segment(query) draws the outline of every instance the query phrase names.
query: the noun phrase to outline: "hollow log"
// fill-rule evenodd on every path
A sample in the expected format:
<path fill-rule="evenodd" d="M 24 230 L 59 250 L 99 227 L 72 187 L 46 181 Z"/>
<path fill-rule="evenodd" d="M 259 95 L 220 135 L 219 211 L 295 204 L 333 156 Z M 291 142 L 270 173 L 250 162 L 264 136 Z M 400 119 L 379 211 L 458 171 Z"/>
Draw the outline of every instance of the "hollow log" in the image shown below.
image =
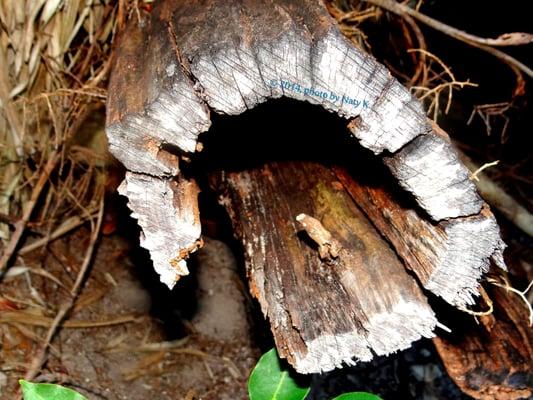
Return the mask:
<path fill-rule="evenodd" d="M 416 283 L 406 272 L 400 260 L 360 210 L 329 167 L 309 162 L 273 162 L 261 167 L 237 172 L 223 173 L 216 187 L 221 194 L 220 202 L 229 212 L 236 232 L 244 248 L 247 273 L 252 293 L 258 300 L 264 314 L 269 319 L 278 350 L 300 373 L 315 373 L 371 359 L 373 354 L 384 355 L 409 347 L 412 342 L 423 337 L 431 337 L 437 322 L 434 314 Z"/>
<path fill-rule="evenodd" d="M 316 205 L 304 207 L 291 217 L 291 226 L 297 223 L 294 219 L 301 213 L 300 226 L 317 219 L 328 232 L 337 231 L 331 238 L 319 229 L 309 231 L 322 240 L 313 257 L 303 245 L 291 247 L 290 254 L 270 255 L 278 257 L 294 257 L 314 268 L 320 263 L 333 263 L 344 255 L 349 258 L 333 281 L 324 283 L 322 274 L 304 275 L 306 283 L 290 294 L 283 288 L 292 283 L 281 280 L 270 296 L 261 296 L 258 287 L 251 286 L 266 311 L 275 309 L 278 316 L 288 312 L 275 308 L 280 297 L 281 305 L 295 309 L 295 304 L 308 303 L 305 313 L 317 312 L 323 305 L 306 296 L 324 285 L 332 285 L 346 292 L 334 300 L 338 306 L 353 308 L 355 317 L 352 322 L 307 318 L 304 332 L 297 332 L 291 327 L 283 328 L 287 338 L 281 339 L 282 325 L 275 325 L 279 350 L 303 371 L 327 370 L 353 359 L 367 359 L 370 349 L 384 354 L 406 346 L 418 337 L 431 335 L 435 322 L 423 297 L 397 261 L 391 261 L 395 272 L 376 266 L 385 282 L 374 288 L 366 262 L 373 266 L 375 261 L 351 262 L 358 255 L 350 253 L 349 240 L 365 236 L 374 245 L 382 234 L 425 287 L 456 306 L 471 304 L 490 256 L 504 266 L 501 254 L 504 247 L 492 214 L 477 193 L 467 171 L 438 127 L 429 122 L 419 101 L 371 56 L 354 47 L 342 34 L 320 0 L 248 0 L 240 2 L 217 0 L 194 1 L 160 0 L 151 14 L 132 19 L 117 41 L 115 62 L 110 79 L 106 129 L 111 152 L 130 170 L 120 191 L 129 198 L 129 205 L 142 230 L 141 245 L 149 250 L 156 270 L 165 284 L 172 289 L 179 277 L 188 274 L 186 258 L 201 245 L 197 192 L 194 182 L 194 160 L 183 174 L 183 163 L 200 150 L 199 135 L 209 130 L 213 114 L 238 115 L 270 99 L 286 97 L 318 105 L 343 119 L 352 138 L 385 162 L 396 181 L 416 203 L 413 210 L 395 222 L 382 213 L 364 210 L 380 233 L 378 235 L 355 205 L 343 207 L 344 216 L 350 215 L 350 224 L 340 226 L 315 218 Z M 398 317 L 413 310 L 419 309 L 422 322 L 413 317 L 413 326 L 398 327 Z M 294 233 L 272 219 L 268 227 L 257 225 L 257 236 L 266 229 L 279 230 L 285 238 Z M 374 323 L 368 322 L 367 315 L 379 315 L 386 341 L 380 343 Z M 352 204 L 357 195 L 349 189 L 339 189 L 346 204 Z M 347 346 L 331 343 L 327 332 L 343 335 Z M 408 287 L 412 301 L 407 308 L 401 286 Z M 387 275 L 398 274 L 397 286 L 389 286 Z M 349 291 L 366 281 L 366 288 L 357 294 Z M 336 240 L 344 243 L 342 251 L 336 256 Z M 256 202 L 257 211 L 272 205 Z M 400 329 L 401 336 L 392 335 L 393 327 Z M 374 233 L 363 236 L 362 226 Z M 356 273 L 346 265 L 359 265 Z M 249 170 L 255 180 L 264 178 Z M 363 303 L 363 308 L 355 310 L 357 302 Z M 347 276 L 354 278 L 356 283 L 347 282 Z M 327 130 L 322 141 L 327 142 L 329 138 Z M 275 202 L 271 195 L 263 201 Z M 243 216 L 233 215 L 234 222 Z M 427 234 L 417 235 L 418 228 Z"/>
<path fill-rule="evenodd" d="M 487 290 L 493 303 L 494 313 L 479 318 L 479 323 L 475 323 L 471 317 L 469 321 L 460 320 L 460 327 L 454 335 L 432 339 L 450 376 L 464 392 L 476 399 L 489 400 L 513 400 L 531 398 L 533 394 L 533 331 L 529 325 L 528 309 L 516 294 L 501 288 L 488 285 Z"/>
<path fill-rule="evenodd" d="M 228 114 L 239 114 L 270 98 L 285 96 L 318 104 L 350 121 L 350 130 L 362 145 L 379 155 L 384 150 L 393 153 L 388 163 L 401 184 L 414 194 L 420 205 L 436 220 L 476 214 L 481 210 L 482 203 L 464 167 L 453 154 L 449 146 L 440 142 L 426 118 L 421 104 L 381 65 L 370 56 L 355 48 L 341 33 L 322 3 L 317 0 L 300 1 L 280 0 L 273 3 L 257 0 L 236 3 L 212 0 L 206 2 L 169 0 L 160 2 L 151 15 L 138 25 L 133 18 L 118 42 L 116 61 L 110 80 L 107 123 L 107 131 L 111 150 L 129 170 L 167 179 L 179 173 L 178 156 L 195 150 L 198 135 L 210 127 L 209 111 Z"/>

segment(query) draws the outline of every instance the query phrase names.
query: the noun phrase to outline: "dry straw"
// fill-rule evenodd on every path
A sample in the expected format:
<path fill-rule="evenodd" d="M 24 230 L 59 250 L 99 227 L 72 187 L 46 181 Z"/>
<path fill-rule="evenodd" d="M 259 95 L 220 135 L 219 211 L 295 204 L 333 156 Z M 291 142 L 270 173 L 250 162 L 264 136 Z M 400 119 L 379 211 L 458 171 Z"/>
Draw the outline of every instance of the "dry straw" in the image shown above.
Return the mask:
<path fill-rule="evenodd" d="M 124 15 L 134 2 L 103 0 L 0 0 L 0 238 L 2 242 L 1 274 L 14 256 L 24 234 L 29 228 L 41 236 L 41 243 L 45 244 L 47 237 L 58 238 L 56 230 L 67 231 L 62 223 L 70 218 L 86 219 L 94 217 L 103 194 L 105 155 L 105 138 L 102 120 L 105 90 L 112 44 L 118 24 L 118 15 Z"/>

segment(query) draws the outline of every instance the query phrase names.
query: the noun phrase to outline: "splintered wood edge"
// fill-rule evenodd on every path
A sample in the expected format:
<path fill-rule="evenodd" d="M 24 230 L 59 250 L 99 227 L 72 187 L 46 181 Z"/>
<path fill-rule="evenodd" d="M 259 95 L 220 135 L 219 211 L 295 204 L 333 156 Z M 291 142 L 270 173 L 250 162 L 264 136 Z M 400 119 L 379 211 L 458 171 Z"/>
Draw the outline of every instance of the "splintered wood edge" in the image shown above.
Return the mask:
<path fill-rule="evenodd" d="M 301 1 L 277 0 L 273 5 L 257 0 L 245 5 L 222 1 L 211 1 L 204 7 L 199 7 L 193 2 L 160 2 L 141 27 L 133 20 L 119 40 L 116 62 L 110 81 L 106 129 L 111 151 L 130 171 L 166 179 L 179 174 L 179 156 L 170 147 L 185 153 L 194 152 L 199 134 L 210 128 L 210 111 L 232 115 L 237 115 L 271 98 L 287 97 L 319 105 L 350 121 L 349 129 L 362 145 L 377 154 L 384 152 L 391 154 L 386 163 L 404 188 L 412 193 L 418 203 L 436 221 L 479 214 L 483 203 L 468 176 L 468 172 L 458 159 L 449 144 L 442 142 L 427 120 L 421 103 L 371 56 L 355 48 L 341 33 L 322 3 L 317 0 Z M 139 224 L 144 231 L 152 229 L 148 224 L 157 207 L 142 207 L 130 201 L 130 208 L 138 216 L 145 212 L 145 218 L 139 218 Z M 162 219 L 159 230 L 179 231 L 179 224 Z M 152 257 L 159 260 L 163 256 L 154 254 L 163 247 L 152 247 Z M 164 184 L 152 189 L 163 190 Z"/>
<path fill-rule="evenodd" d="M 501 268 L 506 269 L 505 263 L 503 259 L 503 251 L 506 246 L 500 236 L 500 231 L 497 223 L 489 208 L 485 207 L 480 215 L 459 218 L 441 223 L 447 238 L 433 273 L 424 285 L 426 289 L 441 297 L 449 303 L 461 308 L 475 304 L 476 298 L 479 294 L 480 281 L 483 275 L 489 270 L 491 261 Z"/>
<path fill-rule="evenodd" d="M 431 338 L 435 336 L 434 330 L 438 323 L 433 313 L 428 311 L 428 308 L 419 304 L 400 302 L 395 305 L 392 312 L 384 312 L 380 314 L 373 315 L 368 324 L 370 330 L 364 334 L 357 331 L 333 335 L 329 334 L 323 334 L 305 343 L 307 352 L 303 354 L 287 354 L 296 371 L 303 374 L 322 373 L 346 366 L 352 366 L 358 363 L 372 360 L 374 355 L 385 356 L 408 348 L 416 341 L 423 338 Z M 408 327 L 413 327 L 407 335 L 397 335 L 395 343 L 385 343 L 384 337 L 390 338 L 390 332 L 399 331 Z"/>
<path fill-rule="evenodd" d="M 195 182 L 182 179 L 168 179 L 127 172 L 125 179 L 118 188 L 119 193 L 127 197 L 129 208 L 133 211 L 131 216 L 137 220 L 142 229 L 140 240 L 141 246 L 148 250 L 152 259 L 154 268 L 160 276 L 160 280 L 171 289 L 180 277 L 189 273 L 186 263 L 186 259 L 190 253 L 196 251 L 201 244 L 200 238 L 201 230 L 197 200 L 199 190 Z"/>

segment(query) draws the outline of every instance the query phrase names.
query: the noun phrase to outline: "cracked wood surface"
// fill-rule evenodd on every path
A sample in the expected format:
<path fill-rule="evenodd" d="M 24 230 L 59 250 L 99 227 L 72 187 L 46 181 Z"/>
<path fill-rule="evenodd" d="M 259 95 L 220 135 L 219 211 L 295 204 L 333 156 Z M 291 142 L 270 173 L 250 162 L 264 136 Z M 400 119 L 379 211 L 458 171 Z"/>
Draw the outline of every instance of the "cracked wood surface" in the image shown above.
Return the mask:
<path fill-rule="evenodd" d="M 119 41 L 118 61 L 111 78 L 107 128 L 111 150 L 130 170 L 160 176 L 177 174 L 176 156 L 167 150 L 171 145 L 183 152 L 193 152 L 199 134 L 209 128 L 209 109 L 226 114 L 237 115 L 268 99 L 284 96 L 320 105 L 348 120 L 356 119 L 357 123 L 350 123 L 351 131 L 363 146 L 378 154 L 385 150 L 393 153 L 402 149 L 390 162 L 391 168 L 402 184 L 412 192 L 424 209 L 436 220 L 478 213 L 482 206 L 472 182 L 464 179 L 468 172 L 448 147 L 435 144 L 435 136 L 420 103 L 379 63 L 353 46 L 341 33 L 319 0 L 298 1 L 280 0 L 270 2 L 258 0 L 228 2 L 211 0 L 206 2 L 190 1 L 162 1 L 141 28 L 132 22 Z M 423 156 L 419 166 L 413 162 Z M 436 172 L 432 165 L 441 168 Z"/>
<path fill-rule="evenodd" d="M 437 321 L 424 296 L 414 280 L 407 273 L 394 252 L 358 208 L 330 168 L 313 162 L 273 162 L 260 167 L 234 172 L 222 172 L 214 184 L 221 196 L 220 203 L 229 211 L 236 234 L 244 246 L 246 269 L 252 293 L 258 300 L 264 314 L 268 317 L 279 354 L 290 362 L 300 373 L 315 373 L 371 359 L 374 354 L 384 355 L 409 347 L 412 342 L 423 337 L 432 337 Z M 337 257 L 322 260 L 317 245 L 324 244 L 324 237 L 328 243 L 336 243 Z M 302 230 L 295 219 L 305 213 L 306 229 Z"/>

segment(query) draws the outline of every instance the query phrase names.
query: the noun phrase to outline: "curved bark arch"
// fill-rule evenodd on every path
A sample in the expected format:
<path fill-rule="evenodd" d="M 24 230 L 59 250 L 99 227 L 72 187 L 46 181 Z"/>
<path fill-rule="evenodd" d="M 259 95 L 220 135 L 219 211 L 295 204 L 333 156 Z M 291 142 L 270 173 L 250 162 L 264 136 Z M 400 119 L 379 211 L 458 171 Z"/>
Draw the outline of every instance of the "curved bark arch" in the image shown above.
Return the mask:
<path fill-rule="evenodd" d="M 240 2 L 213 1 L 200 5 L 195 2 L 166 2 L 148 19 L 143 28 L 132 24 L 123 36 L 111 82 L 107 129 L 112 152 L 132 171 L 159 176 L 173 176 L 179 174 L 177 157 L 160 150 L 163 144 L 171 144 L 186 152 L 195 152 L 197 136 L 210 127 L 209 109 L 234 116 L 268 99 L 284 96 L 317 104 L 352 121 L 349 125 L 353 134 L 363 146 L 378 154 L 386 151 L 393 154 L 388 164 L 402 185 L 416 197 L 420 205 L 436 220 L 476 214 L 481 210 L 482 202 L 468 178 L 468 171 L 458 160 L 450 144 L 436 135 L 428 122 L 421 105 L 385 68 L 371 57 L 355 48 L 340 32 L 319 0 L 301 3 L 290 1 L 267 2 L 257 0 Z"/>

